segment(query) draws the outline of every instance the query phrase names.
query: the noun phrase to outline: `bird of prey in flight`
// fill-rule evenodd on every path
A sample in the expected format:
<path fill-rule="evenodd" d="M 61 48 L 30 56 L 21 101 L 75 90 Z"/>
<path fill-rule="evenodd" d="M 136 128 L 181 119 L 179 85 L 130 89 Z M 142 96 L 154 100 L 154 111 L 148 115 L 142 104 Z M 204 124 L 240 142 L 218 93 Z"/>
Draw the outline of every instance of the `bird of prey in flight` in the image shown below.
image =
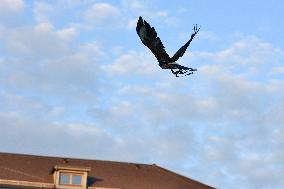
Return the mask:
<path fill-rule="evenodd" d="M 176 62 L 179 58 L 183 56 L 186 50 L 193 39 L 200 29 L 196 24 L 193 29 L 194 33 L 192 34 L 190 39 L 171 57 L 167 54 L 166 50 L 159 37 L 158 37 L 154 27 L 151 27 L 140 15 L 137 25 L 136 29 L 137 33 L 141 40 L 144 45 L 148 47 L 155 56 L 159 62 L 159 66 L 163 69 L 171 69 L 172 73 L 177 77 L 187 75 L 193 74 L 194 71 L 197 71 L 197 69 L 190 68 L 177 64 Z"/>

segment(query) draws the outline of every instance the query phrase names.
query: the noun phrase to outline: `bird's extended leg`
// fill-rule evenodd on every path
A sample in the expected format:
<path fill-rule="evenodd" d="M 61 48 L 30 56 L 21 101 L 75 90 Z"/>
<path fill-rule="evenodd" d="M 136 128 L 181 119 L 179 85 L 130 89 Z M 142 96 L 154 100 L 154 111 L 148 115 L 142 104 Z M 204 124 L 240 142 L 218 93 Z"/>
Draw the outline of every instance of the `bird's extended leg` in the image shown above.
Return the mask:
<path fill-rule="evenodd" d="M 171 71 L 176 77 L 179 77 L 178 74 L 180 70 L 176 71 L 175 72 L 172 68 Z"/>
<path fill-rule="evenodd" d="M 179 75 L 184 75 L 182 76 L 193 74 L 194 71 L 197 71 L 197 69 L 195 69 L 179 65 L 180 64 L 170 64 L 171 68 L 170 68 L 172 73 L 177 77 L 181 76 Z"/>
<path fill-rule="evenodd" d="M 171 70 L 172 72 L 176 77 L 180 77 L 180 75 L 184 75 L 187 71 L 183 72 L 185 71 L 181 69 L 179 69 L 176 71 L 175 72 L 172 68 Z"/>
<path fill-rule="evenodd" d="M 179 69 L 176 71 L 175 72 L 172 68 L 171 70 L 173 74 L 177 77 L 190 75 L 194 73 L 192 72 L 197 70 L 195 69 L 189 68 L 191 69 L 184 70 L 186 69 Z"/>

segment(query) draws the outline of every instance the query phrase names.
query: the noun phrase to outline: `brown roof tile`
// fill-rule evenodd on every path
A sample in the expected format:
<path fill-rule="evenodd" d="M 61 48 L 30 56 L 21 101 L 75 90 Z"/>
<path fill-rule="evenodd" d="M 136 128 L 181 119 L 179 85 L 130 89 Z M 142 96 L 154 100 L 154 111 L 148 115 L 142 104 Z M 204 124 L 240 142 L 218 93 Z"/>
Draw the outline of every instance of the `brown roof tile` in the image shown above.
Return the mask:
<path fill-rule="evenodd" d="M 214 188 L 172 172 L 156 165 L 139 164 L 131 163 L 114 162 L 108 161 L 76 159 L 72 158 L 50 157 L 43 156 L 25 155 L 6 153 L 0 153 L 0 179 L 13 180 L 28 181 L 30 182 L 53 183 L 53 173 L 55 165 L 60 165 L 65 164 L 71 166 L 89 167 L 92 169 L 88 174 L 88 186 L 128 189 L 202 189 L 209 189 Z"/>

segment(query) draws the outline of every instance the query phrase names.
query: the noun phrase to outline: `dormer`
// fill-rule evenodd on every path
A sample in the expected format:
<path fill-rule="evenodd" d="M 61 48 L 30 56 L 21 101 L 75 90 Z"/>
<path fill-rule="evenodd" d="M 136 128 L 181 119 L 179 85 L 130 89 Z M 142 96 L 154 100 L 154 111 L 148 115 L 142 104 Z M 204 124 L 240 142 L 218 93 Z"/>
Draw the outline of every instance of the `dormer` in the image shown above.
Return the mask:
<path fill-rule="evenodd" d="M 60 189 L 86 189 L 87 187 L 87 183 L 88 173 L 91 169 L 88 167 L 83 167 L 67 165 L 56 165 L 54 168 L 54 174 L 55 188 Z"/>

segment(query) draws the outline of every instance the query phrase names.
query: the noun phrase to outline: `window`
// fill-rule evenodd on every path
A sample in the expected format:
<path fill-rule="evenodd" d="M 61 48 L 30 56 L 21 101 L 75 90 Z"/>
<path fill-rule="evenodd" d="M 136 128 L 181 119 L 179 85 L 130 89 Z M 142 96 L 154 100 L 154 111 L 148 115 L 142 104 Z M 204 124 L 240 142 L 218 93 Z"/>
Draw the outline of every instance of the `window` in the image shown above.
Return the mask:
<path fill-rule="evenodd" d="M 77 185 L 81 185 L 82 181 L 82 175 L 73 175 L 72 178 L 72 184 Z"/>
<path fill-rule="evenodd" d="M 61 172 L 59 176 L 59 184 L 62 185 L 82 185 L 82 179 L 83 175 L 75 173 L 69 173 Z"/>
<path fill-rule="evenodd" d="M 55 188 L 58 189 L 85 189 L 87 188 L 87 184 L 88 172 L 91 170 L 90 167 L 84 167 L 67 165 L 65 165 L 69 163 L 66 163 L 62 165 L 55 165 L 54 170 L 54 180 Z"/>
<path fill-rule="evenodd" d="M 69 184 L 69 179 L 70 181 L 69 177 L 70 175 L 66 173 L 61 173 L 60 176 L 60 184 L 66 185 L 64 184 Z"/>

